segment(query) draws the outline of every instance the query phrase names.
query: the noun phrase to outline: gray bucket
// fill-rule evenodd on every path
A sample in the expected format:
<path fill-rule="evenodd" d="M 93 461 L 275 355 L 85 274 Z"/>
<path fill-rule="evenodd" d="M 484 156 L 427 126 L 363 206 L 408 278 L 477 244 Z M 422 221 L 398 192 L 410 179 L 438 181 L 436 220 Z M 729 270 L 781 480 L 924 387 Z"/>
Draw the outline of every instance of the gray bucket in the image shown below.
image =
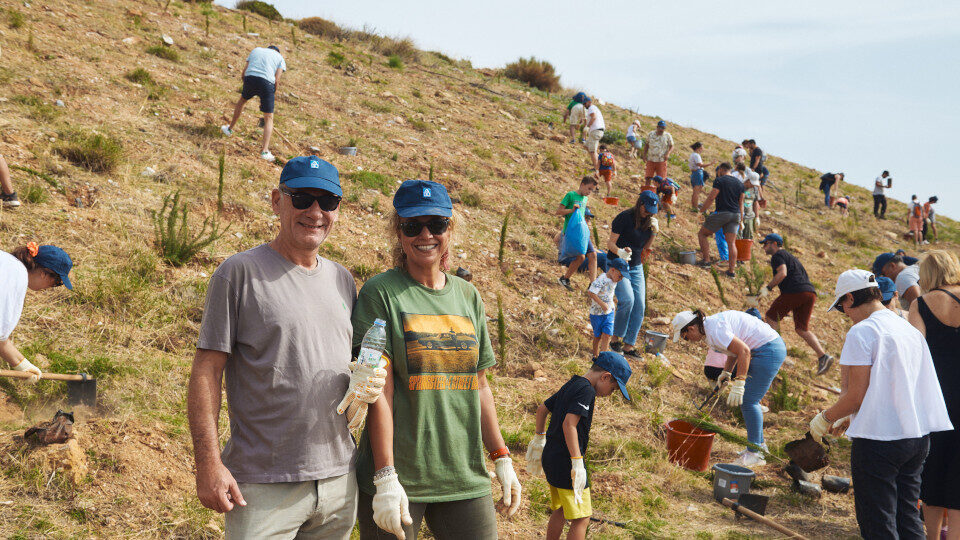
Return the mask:
<path fill-rule="evenodd" d="M 357 155 L 357 147 L 340 147 L 339 150 L 339 154 L 344 155 L 350 156 L 354 156 Z"/>
<path fill-rule="evenodd" d="M 724 498 L 736 500 L 743 494 L 749 493 L 749 488 L 755 473 L 751 470 L 747 468 L 731 464 L 715 464 L 712 468 L 714 472 L 713 494 L 715 499 L 719 502 Z"/>
<path fill-rule="evenodd" d="M 679 259 L 680 264 L 687 264 L 691 265 L 696 264 L 696 251 L 682 251 L 678 253 Z"/>
<path fill-rule="evenodd" d="M 664 352 L 668 336 L 669 335 L 651 331 L 645 331 L 644 334 L 645 352 L 655 354 Z"/>

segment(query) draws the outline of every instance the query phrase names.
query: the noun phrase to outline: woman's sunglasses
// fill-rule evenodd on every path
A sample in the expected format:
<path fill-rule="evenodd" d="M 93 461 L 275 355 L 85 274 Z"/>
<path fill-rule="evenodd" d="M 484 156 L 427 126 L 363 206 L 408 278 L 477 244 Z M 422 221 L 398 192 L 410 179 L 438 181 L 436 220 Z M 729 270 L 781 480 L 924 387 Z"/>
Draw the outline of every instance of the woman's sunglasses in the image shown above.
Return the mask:
<path fill-rule="evenodd" d="M 321 210 L 330 212 L 336 210 L 339 206 L 341 201 L 341 197 L 330 193 L 325 193 L 315 196 L 307 193 L 299 192 L 292 192 L 281 188 L 280 192 L 290 197 L 294 208 L 300 210 L 305 210 L 311 207 L 316 200 Z"/>
<path fill-rule="evenodd" d="M 54 287 L 62 286 L 62 280 L 59 275 L 59 274 L 54 271 L 51 270 L 47 270 L 46 273 L 53 279 L 54 283 Z"/>
<path fill-rule="evenodd" d="M 432 235 L 440 235 L 447 231 L 450 223 L 449 218 L 441 217 L 437 217 L 425 222 L 417 221 L 400 222 L 399 227 L 405 236 L 413 238 L 419 236 L 425 226 Z"/>

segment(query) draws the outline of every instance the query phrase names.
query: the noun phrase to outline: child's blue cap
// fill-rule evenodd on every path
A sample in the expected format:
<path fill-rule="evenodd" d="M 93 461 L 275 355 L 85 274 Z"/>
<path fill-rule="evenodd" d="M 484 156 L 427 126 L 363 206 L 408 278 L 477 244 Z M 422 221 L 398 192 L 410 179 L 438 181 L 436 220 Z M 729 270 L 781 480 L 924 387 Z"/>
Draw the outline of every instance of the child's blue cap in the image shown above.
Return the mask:
<path fill-rule="evenodd" d="M 889 302 L 896 291 L 896 287 L 894 281 L 887 277 L 883 276 L 876 277 L 876 281 L 882 294 L 882 300 L 884 303 Z"/>
<path fill-rule="evenodd" d="M 624 398 L 629 401 L 631 400 L 627 389 L 626 384 L 632 374 L 632 370 L 623 356 L 615 352 L 609 351 L 601 352 L 593 361 L 595 366 L 610 373 L 618 383 L 621 392 Z"/>
<path fill-rule="evenodd" d="M 620 271 L 622 275 L 627 276 L 629 271 L 629 267 L 627 262 L 623 259 L 618 257 L 613 259 L 608 260 L 608 268 L 614 268 Z"/>

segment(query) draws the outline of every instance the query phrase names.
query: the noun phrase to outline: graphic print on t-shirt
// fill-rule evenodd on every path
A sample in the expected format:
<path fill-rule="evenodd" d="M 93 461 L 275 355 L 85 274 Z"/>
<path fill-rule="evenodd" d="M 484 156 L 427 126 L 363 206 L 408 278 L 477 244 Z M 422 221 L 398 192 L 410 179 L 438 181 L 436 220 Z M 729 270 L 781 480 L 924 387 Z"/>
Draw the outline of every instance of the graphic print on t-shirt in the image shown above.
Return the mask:
<path fill-rule="evenodd" d="M 431 315 L 402 313 L 409 380 L 409 390 L 474 390 L 478 389 L 477 372 L 479 348 L 474 325 L 468 317 L 457 315 Z"/>

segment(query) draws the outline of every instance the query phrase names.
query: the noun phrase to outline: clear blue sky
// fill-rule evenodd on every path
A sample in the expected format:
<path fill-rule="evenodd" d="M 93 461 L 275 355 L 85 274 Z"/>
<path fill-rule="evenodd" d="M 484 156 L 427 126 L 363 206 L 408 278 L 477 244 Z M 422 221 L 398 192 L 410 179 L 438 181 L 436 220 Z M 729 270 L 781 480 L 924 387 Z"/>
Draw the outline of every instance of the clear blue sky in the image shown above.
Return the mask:
<path fill-rule="evenodd" d="M 760 1 L 724 2 L 693 0 L 683 2 L 591 1 L 511 1 L 457 2 L 429 0 L 415 2 L 275 0 L 274 5 L 287 17 L 321 16 L 351 28 L 371 27 L 382 34 L 412 37 L 419 47 L 471 60 L 475 66 L 498 67 L 521 56 L 535 56 L 554 63 L 565 86 L 579 88 L 618 105 L 732 139 L 754 138 L 766 152 L 824 171 L 844 171 L 849 182 L 868 187 L 883 169 L 891 170 L 895 185 L 887 194 L 905 202 L 914 192 L 924 200 L 934 194 L 939 196 L 938 212 L 960 219 L 960 166 L 947 159 L 960 119 L 957 91 L 960 81 L 955 55 L 960 49 L 960 2 L 810 1 L 793 3 Z"/>

